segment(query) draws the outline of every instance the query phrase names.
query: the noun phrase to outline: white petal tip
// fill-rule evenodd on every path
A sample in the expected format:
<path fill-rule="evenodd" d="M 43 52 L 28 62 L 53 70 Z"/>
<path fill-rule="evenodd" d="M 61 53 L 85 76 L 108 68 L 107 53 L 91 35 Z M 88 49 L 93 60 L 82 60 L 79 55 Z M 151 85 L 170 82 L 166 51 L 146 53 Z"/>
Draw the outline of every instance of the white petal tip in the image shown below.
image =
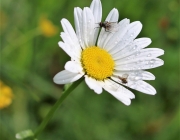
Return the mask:
<path fill-rule="evenodd" d="M 149 44 L 153 43 L 151 42 L 153 41 L 149 38 L 146 39 L 149 41 Z"/>
<path fill-rule="evenodd" d="M 119 11 L 115 8 L 112 9 L 115 10 L 118 12 Z"/>
<path fill-rule="evenodd" d="M 120 101 L 123 103 L 127 106 L 129 106 L 131 104 L 131 100 L 129 98 L 129 101 Z"/>
<path fill-rule="evenodd" d="M 95 93 L 100 94 L 102 93 L 102 89 L 101 91 L 99 90 L 94 90 Z"/>
<path fill-rule="evenodd" d="M 151 93 L 149 94 L 151 95 L 156 95 L 158 93 L 155 91 Z"/>

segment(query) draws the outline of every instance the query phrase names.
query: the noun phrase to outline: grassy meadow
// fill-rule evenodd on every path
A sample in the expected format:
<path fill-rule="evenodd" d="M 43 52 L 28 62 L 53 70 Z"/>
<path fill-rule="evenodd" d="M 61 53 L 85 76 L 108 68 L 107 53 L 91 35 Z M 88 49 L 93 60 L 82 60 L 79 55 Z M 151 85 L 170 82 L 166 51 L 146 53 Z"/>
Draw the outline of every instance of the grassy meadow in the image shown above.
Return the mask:
<path fill-rule="evenodd" d="M 136 98 L 132 100 L 131 106 L 126 106 L 105 91 L 102 94 L 98 95 L 88 88 L 84 81 L 73 91 L 58 109 L 42 133 L 38 136 L 38 140 L 177 140 L 180 136 L 179 132 L 180 126 L 180 102 L 179 104 L 180 96 L 180 56 L 180 43 L 179 39 L 180 35 L 179 27 L 180 23 L 179 17 L 180 13 L 180 4 L 178 0 L 113 0 L 109 1 L 105 0 L 101 0 L 103 9 L 103 21 L 111 9 L 115 7 L 119 10 L 119 20 L 125 18 L 129 18 L 131 22 L 136 21 L 141 21 L 144 27 L 138 37 L 148 37 L 152 39 L 152 44 L 148 47 L 165 49 L 165 54 L 159 58 L 164 60 L 165 64 L 161 67 L 149 70 L 156 76 L 156 81 L 147 81 L 156 88 L 157 94 L 153 96 L 144 94 L 134 90 L 130 90 L 135 93 Z M 62 30 L 60 23 L 61 18 L 67 18 L 74 26 L 74 7 L 89 7 L 91 0 L 49 0 L 45 1 L 39 0 L 1 0 L 0 5 L 0 87 L 0 140 L 16 140 L 15 135 L 21 131 L 30 129 L 34 132 L 45 117 L 48 112 L 61 95 L 65 85 L 58 85 L 53 82 L 53 78 L 56 73 L 64 69 L 64 65 L 70 58 L 57 44 L 61 39 L 59 35 Z"/>

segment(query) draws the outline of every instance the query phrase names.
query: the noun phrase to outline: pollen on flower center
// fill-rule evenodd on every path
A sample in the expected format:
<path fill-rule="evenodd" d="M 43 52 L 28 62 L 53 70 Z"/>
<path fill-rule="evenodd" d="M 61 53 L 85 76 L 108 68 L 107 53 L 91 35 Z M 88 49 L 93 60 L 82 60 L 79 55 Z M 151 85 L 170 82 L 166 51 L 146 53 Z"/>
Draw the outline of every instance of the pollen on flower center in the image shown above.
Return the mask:
<path fill-rule="evenodd" d="M 89 47 L 82 51 L 81 60 L 83 68 L 87 75 L 91 77 L 96 79 L 97 80 L 103 80 L 109 77 L 113 74 L 113 70 L 115 65 L 111 55 L 105 50 L 95 46 L 91 47 Z"/>

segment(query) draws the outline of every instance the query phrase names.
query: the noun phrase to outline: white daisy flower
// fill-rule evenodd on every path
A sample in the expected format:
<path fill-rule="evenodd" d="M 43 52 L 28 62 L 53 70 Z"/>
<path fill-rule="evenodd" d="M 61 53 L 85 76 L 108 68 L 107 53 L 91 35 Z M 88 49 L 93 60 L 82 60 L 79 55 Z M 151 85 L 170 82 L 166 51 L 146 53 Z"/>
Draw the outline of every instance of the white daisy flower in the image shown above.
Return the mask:
<path fill-rule="evenodd" d="M 151 38 L 143 38 L 135 39 L 141 31 L 142 27 L 141 22 L 137 21 L 130 23 L 130 19 L 124 19 L 118 22 L 119 15 L 117 9 L 112 9 L 105 20 L 109 25 L 117 22 L 117 26 L 116 31 L 107 31 L 105 27 L 101 29 L 99 34 L 99 24 L 96 24 L 101 22 L 102 12 L 101 0 L 93 0 L 90 7 L 85 7 L 83 10 L 77 6 L 74 10 L 75 32 L 72 26 L 67 19 L 62 19 L 61 22 L 64 31 L 60 35 L 63 41 L 61 41 L 57 44 L 71 57 L 71 61 L 68 61 L 65 65 L 65 69 L 54 76 L 54 82 L 58 84 L 64 84 L 71 83 L 79 79 L 84 76 L 86 84 L 96 93 L 98 94 L 102 93 L 103 89 L 107 91 L 115 97 L 126 105 L 130 105 L 131 99 L 135 98 L 134 94 L 129 90 L 124 87 L 125 86 L 139 91 L 144 93 L 153 95 L 156 94 L 156 90 L 150 85 L 142 80 L 154 80 L 155 76 L 149 72 L 144 70 L 158 67 L 164 64 L 163 60 L 156 57 L 163 55 L 164 51 L 162 49 L 154 48 L 143 49 L 151 43 Z"/>

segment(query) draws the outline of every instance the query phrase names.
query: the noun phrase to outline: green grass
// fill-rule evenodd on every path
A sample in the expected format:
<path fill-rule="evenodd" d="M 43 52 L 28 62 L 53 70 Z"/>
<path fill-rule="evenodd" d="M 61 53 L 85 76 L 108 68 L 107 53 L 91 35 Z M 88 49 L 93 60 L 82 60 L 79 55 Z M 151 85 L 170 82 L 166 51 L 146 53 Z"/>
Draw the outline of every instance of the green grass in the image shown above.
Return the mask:
<path fill-rule="evenodd" d="M 153 96 L 148 95 L 135 91 L 136 99 L 132 100 L 132 104 L 128 107 L 117 100 L 108 93 L 104 91 L 101 95 L 97 95 L 83 83 L 66 99 L 48 124 L 44 131 L 39 135 L 38 140 L 167 140 L 178 139 L 179 121 L 179 95 L 180 91 L 179 86 L 180 83 L 179 78 L 179 47 L 180 45 L 178 39 L 180 35 L 179 32 L 178 10 L 179 0 L 162 0 L 164 1 L 148 0 L 144 1 L 140 0 L 111 0 L 113 1 L 102 0 L 103 12 L 103 19 L 105 19 L 110 10 L 115 7 L 119 10 L 120 16 L 120 20 L 124 18 L 128 18 L 132 21 L 141 21 L 143 25 L 142 31 L 138 37 L 150 37 L 153 43 L 148 47 L 156 47 L 165 50 L 165 55 L 161 57 L 165 62 L 164 66 L 149 71 L 156 75 L 156 80 L 149 82 L 157 89 L 157 94 Z M 73 15 L 74 7 L 86 7 L 90 5 L 91 0 L 84 1 L 80 0 L 73 1 L 71 0 L 63 0 L 39 1 L 33 0 L 29 1 L 25 0 L 6 0 L 0 2 L 1 9 L 0 40 L 1 45 L 0 56 L 0 80 L 12 88 L 14 95 L 12 104 L 7 108 L 0 110 L 0 139 L 5 140 L 11 140 L 15 139 L 15 134 L 26 129 L 31 129 L 34 131 L 45 117 L 47 113 L 61 95 L 64 86 L 54 84 L 52 79 L 56 73 L 64 69 L 65 62 L 70 59 L 57 45 L 60 39 L 59 34 L 63 30 L 59 22 L 62 18 L 67 18 L 74 26 Z M 45 37 L 39 30 L 39 19 L 45 15 L 58 29 L 58 33 L 51 37 Z"/>

